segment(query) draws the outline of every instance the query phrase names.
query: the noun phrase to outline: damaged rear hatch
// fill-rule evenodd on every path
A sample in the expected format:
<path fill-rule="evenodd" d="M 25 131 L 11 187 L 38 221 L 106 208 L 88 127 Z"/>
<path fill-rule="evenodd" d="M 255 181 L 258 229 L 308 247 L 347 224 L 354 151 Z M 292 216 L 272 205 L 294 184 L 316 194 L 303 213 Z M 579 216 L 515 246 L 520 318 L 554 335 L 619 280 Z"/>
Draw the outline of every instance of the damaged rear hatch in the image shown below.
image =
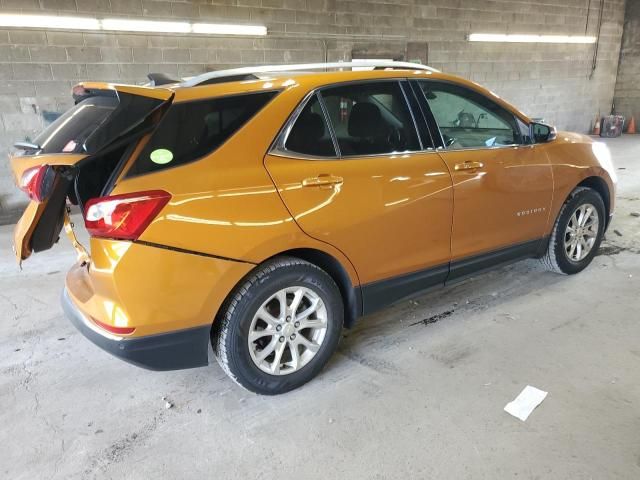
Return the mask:
<path fill-rule="evenodd" d="M 78 205 L 82 210 L 89 199 L 105 195 L 112 190 L 124 166 L 142 139 L 154 129 L 174 96 L 170 89 L 96 83 L 82 83 L 74 88 L 73 93 L 76 104 L 52 123 L 31 142 L 20 142 L 15 144 L 16 152 L 9 157 L 16 184 L 29 196 L 29 203 L 14 230 L 14 249 L 19 264 L 33 253 L 49 249 L 56 243 L 64 224 L 80 256 L 87 255 L 75 239 L 67 213 L 67 203 Z"/>

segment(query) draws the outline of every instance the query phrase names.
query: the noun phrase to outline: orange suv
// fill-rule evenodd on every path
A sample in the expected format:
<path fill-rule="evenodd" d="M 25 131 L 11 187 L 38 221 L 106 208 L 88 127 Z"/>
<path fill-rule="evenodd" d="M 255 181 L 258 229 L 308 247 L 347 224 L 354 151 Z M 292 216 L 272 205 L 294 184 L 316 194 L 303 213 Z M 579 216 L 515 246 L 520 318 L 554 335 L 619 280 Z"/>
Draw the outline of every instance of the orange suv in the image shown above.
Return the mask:
<path fill-rule="evenodd" d="M 350 63 L 245 68 L 213 72 L 179 82 L 155 75 L 149 87 L 83 82 L 72 90 L 76 104 L 31 142 L 19 143 L 11 160 L 17 183 L 32 199 L 15 229 L 15 250 L 18 262 L 55 244 L 63 228 L 78 251 L 78 261 L 67 275 L 62 301 L 67 316 L 86 337 L 112 354 L 144 368 L 166 370 L 208 365 L 209 342 L 222 368 L 241 386 L 261 394 L 280 394 L 306 383 L 322 369 L 338 345 L 341 329 L 353 325 L 357 318 L 428 289 L 506 262 L 537 256 L 558 273 L 573 274 L 585 268 L 595 255 L 614 209 L 615 174 L 607 147 L 583 135 L 561 132 L 531 119 L 480 85 L 420 65 L 394 62 Z M 78 244 L 68 216 L 68 204 L 79 205 L 90 237 L 89 249 Z"/>

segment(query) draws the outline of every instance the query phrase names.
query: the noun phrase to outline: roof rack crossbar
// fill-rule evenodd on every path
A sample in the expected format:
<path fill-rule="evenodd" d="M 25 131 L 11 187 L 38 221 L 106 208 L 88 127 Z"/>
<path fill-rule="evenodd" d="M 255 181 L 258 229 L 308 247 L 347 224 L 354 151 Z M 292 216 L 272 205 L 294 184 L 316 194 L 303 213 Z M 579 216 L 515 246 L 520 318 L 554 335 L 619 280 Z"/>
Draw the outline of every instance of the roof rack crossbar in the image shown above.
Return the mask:
<path fill-rule="evenodd" d="M 377 61 L 360 61 L 357 60 L 349 62 L 311 63 L 307 64 L 281 65 L 253 66 L 207 72 L 190 78 L 182 82 L 180 86 L 189 87 L 197 86 L 213 79 L 228 77 L 235 77 L 241 75 L 253 75 L 263 73 L 287 72 L 326 69 L 332 69 L 360 67 L 400 69 L 409 70 L 424 70 L 434 72 L 438 72 L 438 70 L 425 65 L 415 63 L 383 60 Z"/>

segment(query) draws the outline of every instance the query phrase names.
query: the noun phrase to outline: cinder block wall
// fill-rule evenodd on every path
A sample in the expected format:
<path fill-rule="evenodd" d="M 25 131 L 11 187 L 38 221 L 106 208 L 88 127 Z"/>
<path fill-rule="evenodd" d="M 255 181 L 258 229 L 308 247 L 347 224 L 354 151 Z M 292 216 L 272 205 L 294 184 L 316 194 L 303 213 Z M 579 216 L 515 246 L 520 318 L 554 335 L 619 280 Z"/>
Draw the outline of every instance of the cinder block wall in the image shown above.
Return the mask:
<path fill-rule="evenodd" d="M 94 33 L 22 30 L 0 30 L 0 154 L 4 157 L 12 142 L 32 138 L 54 114 L 70 107 L 70 89 L 75 82 L 86 79 L 142 83 L 147 73 L 160 71 L 184 77 L 212 69 L 249 64 L 350 60 L 353 51 L 360 58 L 398 58 L 427 60 L 431 66 L 481 82 L 534 117 L 543 117 L 563 128 L 585 132 L 598 111 L 610 111 L 616 77 L 624 13 L 624 0 L 605 0 L 597 67 L 590 79 L 594 45 L 507 44 L 469 43 L 465 37 L 471 32 L 596 35 L 599 0 L 574 0 L 310 0 L 1 0 L 2 13 L 37 13 L 161 19 L 184 19 L 226 23 L 264 24 L 269 28 L 267 38 L 220 38 L 197 36 Z M 7 162 L 0 162 L 0 217 L 12 216 L 25 198 L 13 185 Z"/>
<path fill-rule="evenodd" d="M 629 119 L 634 115 L 636 122 L 640 122 L 640 0 L 627 0 L 627 3 L 619 67 L 614 100 L 616 113 L 624 115 Z"/>

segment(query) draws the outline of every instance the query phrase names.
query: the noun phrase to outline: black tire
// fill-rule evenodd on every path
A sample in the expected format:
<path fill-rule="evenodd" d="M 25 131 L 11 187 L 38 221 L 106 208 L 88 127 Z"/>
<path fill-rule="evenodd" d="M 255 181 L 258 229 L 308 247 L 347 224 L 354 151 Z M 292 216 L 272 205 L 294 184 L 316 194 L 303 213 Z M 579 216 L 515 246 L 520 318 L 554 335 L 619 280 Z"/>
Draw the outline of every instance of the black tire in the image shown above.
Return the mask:
<path fill-rule="evenodd" d="M 606 223 L 606 210 L 602 197 L 595 190 L 585 187 L 578 187 L 572 192 L 560 211 L 549 242 L 547 251 L 541 260 L 548 269 L 563 274 L 574 274 L 580 272 L 588 266 L 596 255 L 604 234 Z M 580 206 L 590 204 L 594 206 L 598 215 L 598 232 L 593 246 L 587 255 L 579 261 L 572 260 L 566 251 L 564 245 L 565 233 L 571 217 Z"/>
<path fill-rule="evenodd" d="M 259 266 L 237 287 L 224 304 L 212 330 L 212 346 L 218 362 L 226 373 L 238 384 L 252 392 L 265 395 L 275 395 L 284 393 L 299 387 L 315 377 L 325 365 L 337 347 L 341 335 L 344 313 L 343 304 L 339 289 L 331 277 L 317 266 L 294 257 L 278 257 Z M 254 315 L 263 304 L 279 290 L 294 286 L 301 286 L 311 290 L 323 301 L 327 315 L 327 329 L 320 347 L 312 358 L 298 370 L 285 375 L 273 375 L 260 370 L 252 358 L 248 342 L 250 327 Z"/>

